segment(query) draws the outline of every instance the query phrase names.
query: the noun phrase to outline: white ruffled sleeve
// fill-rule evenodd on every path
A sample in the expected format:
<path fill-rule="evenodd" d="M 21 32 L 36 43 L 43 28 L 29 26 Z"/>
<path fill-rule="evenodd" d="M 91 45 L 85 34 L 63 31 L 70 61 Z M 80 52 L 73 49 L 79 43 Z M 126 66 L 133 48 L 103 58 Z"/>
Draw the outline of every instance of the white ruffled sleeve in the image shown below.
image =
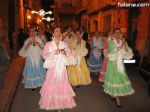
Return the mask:
<path fill-rule="evenodd" d="M 82 40 L 81 41 L 81 49 L 78 50 L 80 55 L 84 57 L 85 56 L 88 54 L 88 51 L 86 47 L 86 41 Z"/>
<path fill-rule="evenodd" d="M 127 59 L 128 60 L 132 58 L 133 57 L 133 53 L 131 48 L 126 44 L 127 48 L 127 50 L 125 49 L 123 49 L 122 53 L 123 51 L 123 59 Z"/>
<path fill-rule="evenodd" d="M 76 63 L 75 59 L 69 47 L 66 45 L 65 51 L 67 56 L 68 57 L 64 60 L 68 60 L 66 64 L 66 66 L 73 65 L 77 64 Z"/>
<path fill-rule="evenodd" d="M 24 43 L 23 47 L 19 50 L 19 56 L 24 57 L 24 59 L 27 55 L 27 50 L 25 48 L 27 45 L 29 41 L 29 39 L 27 39 Z"/>

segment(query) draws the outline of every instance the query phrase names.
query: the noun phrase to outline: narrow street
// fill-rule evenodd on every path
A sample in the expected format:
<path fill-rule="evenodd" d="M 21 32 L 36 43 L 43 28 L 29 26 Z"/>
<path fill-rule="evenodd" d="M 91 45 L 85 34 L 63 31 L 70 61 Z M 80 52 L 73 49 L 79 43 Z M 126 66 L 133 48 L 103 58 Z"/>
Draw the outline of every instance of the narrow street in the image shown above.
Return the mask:
<path fill-rule="evenodd" d="M 41 88 L 39 88 L 34 91 L 32 89 L 41 86 L 45 80 L 41 104 L 43 107 L 49 109 L 56 104 L 56 108 L 62 109 L 68 106 L 74 106 L 74 99 L 77 105 L 75 108 L 62 110 L 62 112 L 150 112 L 150 91 L 148 91 L 148 82 L 150 85 L 150 0 L 0 0 L 0 112 L 57 112 L 57 110 L 41 110 L 38 104 L 41 96 L 39 92 Z M 108 87 L 105 86 L 105 90 L 108 89 L 108 92 L 118 96 L 135 91 L 133 95 L 122 97 L 120 99 L 122 107 L 118 107 L 116 106 L 116 102 L 108 95 L 104 92 L 103 83 L 99 81 L 97 76 L 91 73 L 92 82 L 89 86 L 72 87 L 76 95 L 72 101 L 72 92 L 68 86 L 67 73 L 66 75 L 65 67 L 71 65 L 75 65 L 68 70 L 68 75 L 77 81 L 70 81 L 70 83 L 77 82 L 79 78 L 82 78 L 85 85 L 91 82 L 89 75 L 89 71 L 94 72 L 100 71 L 104 74 L 107 70 Z M 122 63 L 123 60 L 130 60 L 138 66 L 146 77 L 147 76 L 148 81 L 139 73 L 139 69 L 134 66 L 126 66 L 127 73 L 134 89 L 130 85 L 123 68 Z M 44 79 L 46 73 L 45 69 L 49 70 L 48 74 L 49 78 Z M 25 88 L 22 82 L 23 78 L 23 73 L 26 86 Z M 48 98 L 54 99 L 54 101 L 48 102 Z M 124 75 L 119 75 L 118 70 L 120 70 Z M 57 75 L 62 80 L 55 80 Z M 87 59 L 87 67 L 85 62 L 83 58 Z M 107 64 L 112 61 L 108 68 Z M 119 105 L 119 100 L 117 100 L 117 104 Z M 60 77 L 64 74 L 64 78 Z M 26 88 L 33 88 L 31 89 L 24 89 Z M 51 78 L 52 75 L 55 79 Z M 43 60 L 45 61 L 43 65 Z"/>
<path fill-rule="evenodd" d="M 122 108 L 117 108 L 113 100 L 110 99 L 103 91 L 102 83 L 98 81 L 98 78 L 94 76 L 92 76 L 93 81 L 91 85 L 87 86 L 83 86 L 79 88 L 75 89 L 76 96 L 75 99 L 77 105 L 78 106 L 70 110 L 64 110 L 61 112 L 150 112 L 150 97 L 148 94 L 148 90 L 146 81 L 139 75 L 137 68 L 131 68 L 131 67 L 127 69 L 128 74 L 132 82 L 133 87 L 135 90 L 135 94 L 130 96 L 123 97 L 121 98 Z M 11 108 L 11 112 L 47 112 L 47 111 L 41 110 L 39 108 L 38 102 L 40 98 L 39 90 L 33 91 L 26 89 L 25 90 L 21 80 L 18 87 L 16 94 L 16 96 L 13 102 L 13 104 Z M 55 111 L 48 111 L 49 112 L 57 112 Z"/>

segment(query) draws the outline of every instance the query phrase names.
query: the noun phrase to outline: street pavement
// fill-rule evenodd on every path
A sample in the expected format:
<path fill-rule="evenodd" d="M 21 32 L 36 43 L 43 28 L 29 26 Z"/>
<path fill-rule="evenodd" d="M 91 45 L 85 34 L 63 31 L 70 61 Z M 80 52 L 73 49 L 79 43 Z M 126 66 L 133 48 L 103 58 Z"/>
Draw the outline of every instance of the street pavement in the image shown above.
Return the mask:
<path fill-rule="evenodd" d="M 114 101 L 110 99 L 110 97 L 103 92 L 103 83 L 98 81 L 98 77 L 95 76 L 91 74 L 91 76 L 93 80 L 92 84 L 87 86 L 81 86 L 80 88 L 76 88 L 75 91 L 76 95 L 75 99 L 77 106 L 76 108 L 63 110 L 62 112 L 150 112 L 150 97 L 148 94 L 148 87 L 146 81 L 142 78 L 137 69 L 138 68 L 133 67 L 129 67 L 128 69 L 127 67 L 127 72 L 132 83 L 133 87 L 135 90 L 135 94 L 130 96 L 121 97 L 121 100 L 122 108 L 117 108 Z M 16 96 L 14 99 L 13 104 L 11 107 L 11 111 L 9 112 L 58 112 L 56 111 L 48 111 L 40 110 L 38 103 L 40 98 L 39 90 L 33 91 L 32 91 L 28 89 L 24 89 L 24 85 L 22 84 L 22 80 L 21 80 L 18 87 L 16 94 Z"/>

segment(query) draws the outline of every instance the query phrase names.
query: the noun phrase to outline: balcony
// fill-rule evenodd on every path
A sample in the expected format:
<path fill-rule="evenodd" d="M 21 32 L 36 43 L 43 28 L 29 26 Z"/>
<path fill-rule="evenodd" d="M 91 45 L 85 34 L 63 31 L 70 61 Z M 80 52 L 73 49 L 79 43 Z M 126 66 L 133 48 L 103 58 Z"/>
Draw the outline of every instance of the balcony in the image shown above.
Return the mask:
<path fill-rule="evenodd" d="M 119 1 L 124 1 L 122 0 L 103 0 L 103 7 L 112 6 L 116 5 Z"/>
<path fill-rule="evenodd" d="M 111 7 L 117 5 L 118 2 L 125 1 L 123 0 L 95 0 L 91 1 L 87 0 L 82 1 L 84 0 L 78 0 L 78 3 L 77 1 L 75 2 L 71 1 L 73 2 L 61 2 L 61 6 L 59 2 L 55 2 L 55 13 L 58 14 L 78 14 L 82 12 L 86 11 L 90 14 L 97 12 L 102 9 L 103 11 L 103 9 L 106 10 L 110 8 L 113 8 Z"/>
<path fill-rule="evenodd" d="M 80 2 L 76 3 L 76 4 L 74 8 L 75 13 L 78 14 L 84 11 L 87 11 L 88 7 L 88 6 L 87 2 L 81 2 L 79 3 Z"/>
<path fill-rule="evenodd" d="M 76 13 L 74 12 L 74 8 L 73 8 L 71 3 L 63 3 L 59 4 L 58 2 L 55 2 L 55 14 L 60 14 L 58 15 L 63 14 L 72 14 Z"/>
<path fill-rule="evenodd" d="M 103 3 L 103 1 L 96 0 L 94 1 L 90 3 L 89 2 L 88 13 L 92 13 L 97 12 L 101 7 L 102 9 Z"/>

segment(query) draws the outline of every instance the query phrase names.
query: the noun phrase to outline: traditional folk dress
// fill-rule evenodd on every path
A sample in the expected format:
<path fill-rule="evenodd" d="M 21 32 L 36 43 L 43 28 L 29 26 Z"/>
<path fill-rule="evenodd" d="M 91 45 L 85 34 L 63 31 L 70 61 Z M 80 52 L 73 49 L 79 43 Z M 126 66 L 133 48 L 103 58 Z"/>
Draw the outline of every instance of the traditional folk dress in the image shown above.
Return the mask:
<path fill-rule="evenodd" d="M 125 48 L 120 48 L 121 44 L 122 46 L 122 41 L 120 38 L 119 43 L 114 39 L 109 39 L 108 42 L 108 46 L 109 52 L 108 56 L 109 60 L 107 66 L 107 68 L 104 83 L 104 92 L 114 97 L 119 96 L 124 96 L 133 94 L 134 92 L 133 88 L 132 88 L 130 80 L 129 80 L 124 67 L 123 60 L 124 59 L 131 59 L 133 55 L 132 51 L 127 45 L 127 52 Z"/>
<path fill-rule="evenodd" d="M 76 105 L 73 98 L 75 95 L 75 94 L 72 88 L 69 83 L 68 78 L 67 69 L 66 71 L 66 66 L 73 64 L 75 64 L 75 63 L 69 48 L 68 48 L 67 44 L 62 41 L 60 41 L 58 47 L 57 46 L 54 40 L 53 40 L 50 42 L 46 43 L 46 44 L 44 48 L 43 56 L 45 60 L 44 65 L 44 67 L 48 69 L 47 72 L 45 81 L 40 91 L 41 97 L 39 103 L 41 109 L 50 110 L 61 109 L 72 108 L 76 106 Z M 65 50 L 66 54 L 66 55 L 61 52 L 58 54 L 56 54 L 56 50 L 59 50 Z"/>
<path fill-rule="evenodd" d="M 107 54 L 108 56 L 108 43 L 107 38 L 105 38 L 104 43 L 104 50 L 103 51 L 104 55 L 104 59 L 102 64 L 100 73 L 99 77 L 99 81 L 102 81 L 103 83 L 105 75 L 107 67 L 108 59 Z M 110 37 L 109 36 L 109 38 L 110 38 Z"/>
<path fill-rule="evenodd" d="M 74 86 L 83 85 L 87 85 L 91 83 L 92 82 L 91 79 L 89 71 L 86 64 L 85 57 L 87 55 L 88 51 L 86 48 L 86 42 L 83 40 L 82 39 L 80 44 L 77 44 L 77 40 L 75 40 L 72 38 L 71 46 L 70 47 L 75 59 L 76 59 L 76 61 L 77 65 L 71 66 L 70 66 L 67 68 L 68 72 L 69 80 L 70 84 Z"/>
<path fill-rule="evenodd" d="M 42 86 L 42 85 L 44 81 L 46 72 L 44 68 L 43 67 L 42 49 L 38 46 L 34 45 L 34 44 L 28 47 L 27 50 L 25 48 L 30 40 L 31 41 L 33 40 L 30 38 L 26 40 L 24 45 L 22 49 L 19 51 L 19 55 L 25 57 L 25 64 L 23 72 L 23 83 L 25 84 L 25 88 L 30 88 L 32 89 Z M 44 46 L 41 39 L 37 37 L 35 37 L 35 41 L 39 42 L 41 46 L 43 46 L 44 48 Z"/>
<path fill-rule="evenodd" d="M 104 43 L 103 45 L 103 40 L 99 38 L 98 39 L 95 37 L 93 37 L 93 39 L 90 44 L 91 46 L 91 50 L 89 59 L 87 61 L 88 67 L 91 73 L 92 72 L 100 72 L 102 63 L 103 61 L 101 51 L 102 50 L 104 46 L 103 47 Z"/>

